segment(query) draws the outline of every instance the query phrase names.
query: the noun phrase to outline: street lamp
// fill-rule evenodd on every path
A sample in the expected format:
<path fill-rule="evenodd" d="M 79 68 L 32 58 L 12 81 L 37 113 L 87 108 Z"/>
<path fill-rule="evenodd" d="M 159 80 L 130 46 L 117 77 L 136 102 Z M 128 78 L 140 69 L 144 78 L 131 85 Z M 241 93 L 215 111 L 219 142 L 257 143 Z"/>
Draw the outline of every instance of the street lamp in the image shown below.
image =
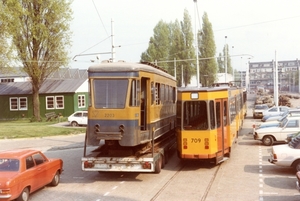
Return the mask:
<path fill-rule="evenodd" d="M 225 84 L 227 81 L 227 43 L 226 42 L 227 36 L 225 36 L 225 53 L 224 57 L 225 67 L 224 65 L 225 71 Z"/>

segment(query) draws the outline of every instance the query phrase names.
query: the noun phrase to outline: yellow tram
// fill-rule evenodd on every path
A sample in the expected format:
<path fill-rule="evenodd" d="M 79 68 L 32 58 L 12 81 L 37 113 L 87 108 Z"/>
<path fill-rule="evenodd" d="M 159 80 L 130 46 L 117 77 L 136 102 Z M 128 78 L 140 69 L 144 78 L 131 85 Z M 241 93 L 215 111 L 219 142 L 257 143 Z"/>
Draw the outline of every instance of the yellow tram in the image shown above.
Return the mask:
<path fill-rule="evenodd" d="M 121 61 L 119 62 L 103 62 L 90 67 L 88 70 L 90 91 L 90 104 L 88 110 L 88 122 L 85 145 L 91 145 L 98 146 L 101 140 L 105 140 L 105 146 L 102 146 L 101 154 L 107 156 L 118 155 L 135 155 L 138 150 L 144 149 L 144 146 L 163 135 L 175 130 L 176 116 L 176 92 L 177 90 L 175 78 L 162 69 L 150 63 L 129 63 Z"/>
<path fill-rule="evenodd" d="M 191 159 L 208 160 L 217 164 L 230 156 L 232 144 L 235 142 L 242 125 L 244 117 L 243 112 L 244 98 L 242 89 L 238 87 L 232 86 L 227 84 L 227 86 L 223 86 L 203 87 L 199 88 L 195 87 L 187 88 L 178 88 L 177 105 L 177 125 L 176 129 L 177 137 L 177 149 L 178 157 L 182 159 Z"/>

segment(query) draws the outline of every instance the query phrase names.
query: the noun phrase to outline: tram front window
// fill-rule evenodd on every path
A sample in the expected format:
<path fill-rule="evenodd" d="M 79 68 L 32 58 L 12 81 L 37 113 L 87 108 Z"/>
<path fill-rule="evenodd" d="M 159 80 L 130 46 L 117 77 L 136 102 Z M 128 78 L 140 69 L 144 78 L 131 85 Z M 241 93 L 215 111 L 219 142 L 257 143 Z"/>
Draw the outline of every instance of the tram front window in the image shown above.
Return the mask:
<path fill-rule="evenodd" d="M 185 101 L 183 107 L 183 118 L 184 118 L 183 122 L 184 124 L 183 129 L 186 130 L 207 130 L 209 123 L 208 125 L 207 107 L 207 103 L 204 101 Z"/>
<path fill-rule="evenodd" d="M 112 109 L 117 108 L 123 108 L 125 107 L 126 97 L 128 85 L 128 80 L 126 79 L 110 80 L 112 79 L 96 79 L 98 80 L 94 80 L 94 104 L 96 108 L 108 108 Z"/>

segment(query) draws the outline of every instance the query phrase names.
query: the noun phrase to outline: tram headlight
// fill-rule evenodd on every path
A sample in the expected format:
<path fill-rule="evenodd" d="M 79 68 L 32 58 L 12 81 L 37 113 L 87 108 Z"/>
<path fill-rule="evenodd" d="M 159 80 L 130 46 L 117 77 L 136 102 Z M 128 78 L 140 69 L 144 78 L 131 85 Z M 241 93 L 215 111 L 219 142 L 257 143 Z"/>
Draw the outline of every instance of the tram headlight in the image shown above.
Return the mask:
<path fill-rule="evenodd" d="M 183 149 L 187 149 L 188 148 L 187 139 L 188 138 L 183 138 L 183 144 L 182 142 L 183 146 Z"/>
<path fill-rule="evenodd" d="M 119 127 L 119 129 L 122 133 L 123 131 L 124 133 L 125 127 L 122 123 Z"/>
<path fill-rule="evenodd" d="M 98 124 L 97 123 L 94 127 L 94 132 L 96 133 L 100 132 L 100 125 Z"/>
<path fill-rule="evenodd" d="M 204 141 L 205 149 L 209 149 L 209 138 L 205 138 Z"/>

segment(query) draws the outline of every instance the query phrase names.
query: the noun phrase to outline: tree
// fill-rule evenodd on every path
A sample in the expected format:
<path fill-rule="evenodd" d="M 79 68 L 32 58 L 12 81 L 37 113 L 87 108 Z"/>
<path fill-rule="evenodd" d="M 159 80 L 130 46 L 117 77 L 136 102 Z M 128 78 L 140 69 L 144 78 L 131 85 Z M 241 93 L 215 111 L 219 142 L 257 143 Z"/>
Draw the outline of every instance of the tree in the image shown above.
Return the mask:
<path fill-rule="evenodd" d="M 205 12 L 202 18 L 203 22 L 202 29 L 203 30 L 198 32 L 198 41 L 199 47 L 198 47 L 200 54 L 200 58 L 202 58 L 199 63 L 200 69 L 200 79 L 202 83 L 205 82 L 205 85 L 210 85 L 215 82 L 216 76 L 217 70 L 218 72 L 218 67 L 215 58 L 214 58 L 216 54 L 216 47 L 214 39 L 214 36 L 212 28 L 212 24 L 209 22 L 207 13 Z"/>
<path fill-rule="evenodd" d="M 4 19 L 2 20 L 0 20 L 0 57 L 0 72 L 4 73 L 5 72 L 9 71 L 11 69 L 8 69 L 10 60 L 12 54 L 11 53 L 12 50 L 8 40 L 7 39 L 7 20 L 5 20 L 3 11 L 0 14 L 0 19 Z M 0 10 L 2 11 L 4 6 L 0 2 Z"/>
<path fill-rule="evenodd" d="M 195 49 L 193 45 L 194 37 L 192 29 L 191 18 L 187 10 L 185 8 L 184 13 L 183 21 L 181 21 L 181 28 L 183 36 L 183 42 L 181 54 L 181 58 L 185 60 L 182 65 L 183 65 L 183 79 L 185 86 L 190 83 L 191 78 L 195 73 L 196 69 L 195 68 L 195 61 L 196 57 L 195 53 Z"/>
<path fill-rule="evenodd" d="M 168 60 L 170 45 L 170 32 L 169 25 L 161 20 L 158 23 L 155 27 L 153 31 L 154 31 L 154 36 L 150 38 L 149 45 L 148 49 L 144 52 L 143 52 L 141 56 L 141 60 L 152 62 L 157 61 L 163 61 Z M 160 65 L 161 67 L 165 67 L 168 65 L 165 63 L 161 63 Z"/>
<path fill-rule="evenodd" d="M 223 49 L 223 53 L 224 57 L 223 55 L 224 59 L 226 55 L 227 70 L 228 75 L 229 74 L 233 74 L 233 69 L 231 63 L 231 59 L 229 51 L 228 44 L 225 44 L 225 45 Z M 224 67 L 224 74 L 225 72 L 225 66 Z M 225 64 L 223 61 L 223 65 L 225 65 Z"/>
<path fill-rule="evenodd" d="M 225 72 L 224 65 L 224 60 L 223 62 L 224 58 L 223 56 L 220 52 L 219 55 L 217 59 L 218 67 L 218 73 L 224 73 Z"/>
<path fill-rule="evenodd" d="M 155 62 L 153 61 L 158 61 L 160 66 L 161 66 L 171 74 L 174 74 L 174 59 L 179 60 L 176 63 L 176 71 L 181 73 L 181 66 L 184 70 L 182 75 L 184 76 L 177 76 L 178 86 L 182 82 L 181 77 L 182 77 L 186 86 L 189 83 L 191 78 L 191 75 L 195 74 L 194 62 L 193 59 L 195 59 L 195 50 L 192 44 L 193 42 L 193 34 L 191 24 L 191 18 L 189 15 L 187 10 L 185 10 L 183 20 L 179 23 L 177 19 L 174 23 L 166 23 L 162 21 L 159 22 L 154 29 L 154 36 L 150 38 L 150 42 L 148 47 L 146 51 L 141 54 L 141 60 Z"/>
<path fill-rule="evenodd" d="M 10 38 L 12 43 L 16 49 L 16 54 L 19 60 L 22 64 L 25 72 L 31 77 L 33 105 L 33 114 L 35 120 L 40 121 L 40 113 L 39 90 L 46 78 L 53 72 L 59 68 L 67 65 L 69 59 L 67 50 L 70 45 L 70 27 L 69 23 L 72 18 L 71 1 L 63 0 L 7 0 L 2 2 L 3 10 L 0 21 L 7 20 L 7 33 Z"/>

